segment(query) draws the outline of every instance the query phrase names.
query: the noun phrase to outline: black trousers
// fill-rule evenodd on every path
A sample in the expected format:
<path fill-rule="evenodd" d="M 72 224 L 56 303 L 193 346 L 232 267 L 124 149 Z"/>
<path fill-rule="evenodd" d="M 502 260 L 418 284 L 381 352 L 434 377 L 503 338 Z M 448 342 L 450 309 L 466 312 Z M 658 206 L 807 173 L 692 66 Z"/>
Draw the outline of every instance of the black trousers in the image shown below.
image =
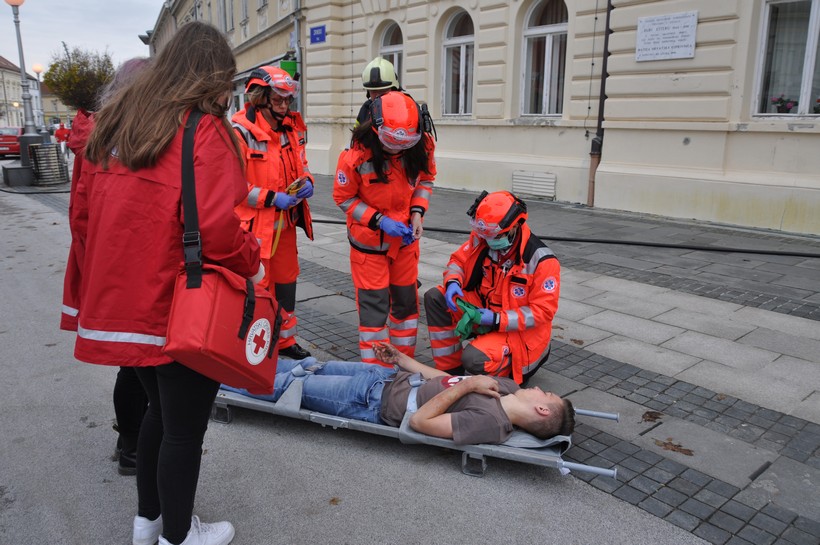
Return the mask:
<path fill-rule="evenodd" d="M 117 425 L 121 440 L 121 446 L 129 456 L 133 456 L 136 450 L 137 440 L 148 402 L 143 386 L 137 375 L 134 367 L 121 367 L 117 375 L 113 393 L 114 409 L 117 421 Z"/>
<path fill-rule="evenodd" d="M 211 407 L 219 387 L 219 383 L 175 362 L 167 365 L 135 368 L 148 397 L 149 405 L 140 430 L 137 454 L 138 515 L 154 520 L 161 514 L 163 518 L 163 536 L 171 543 L 177 544 L 184 541 L 190 526 L 200 467 L 203 441 L 210 415 Z"/>

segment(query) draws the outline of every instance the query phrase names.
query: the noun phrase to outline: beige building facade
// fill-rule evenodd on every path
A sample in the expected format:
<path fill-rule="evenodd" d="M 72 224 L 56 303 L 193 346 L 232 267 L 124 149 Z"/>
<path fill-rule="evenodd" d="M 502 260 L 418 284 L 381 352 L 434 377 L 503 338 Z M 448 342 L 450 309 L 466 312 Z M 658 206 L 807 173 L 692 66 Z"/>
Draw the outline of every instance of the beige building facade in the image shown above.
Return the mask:
<path fill-rule="evenodd" d="M 236 52 L 239 68 L 236 105 L 241 104 L 242 76 L 261 64 L 273 64 L 292 50 L 302 76 L 303 112 L 309 127 L 308 159 L 314 172 L 333 174 L 339 152 L 347 145 L 353 120 L 364 98 L 360 70 L 379 53 L 397 64 L 400 83 L 415 99 L 427 103 L 437 128 L 437 186 L 481 190 L 509 189 L 521 194 L 598 207 L 801 233 L 820 234 L 820 72 L 820 0 L 514 0 L 419 1 L 415 0 L 329 1 L 309 0 L 189 0 L 167 3 L 151 36 L 155 46 L 187 19 L 201 19 L 224 30 Z"/>

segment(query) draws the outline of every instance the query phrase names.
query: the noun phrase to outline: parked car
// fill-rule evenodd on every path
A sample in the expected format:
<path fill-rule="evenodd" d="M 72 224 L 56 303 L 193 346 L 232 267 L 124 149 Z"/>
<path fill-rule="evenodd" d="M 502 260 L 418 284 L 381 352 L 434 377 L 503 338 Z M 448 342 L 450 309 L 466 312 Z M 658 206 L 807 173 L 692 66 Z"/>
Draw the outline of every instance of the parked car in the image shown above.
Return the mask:
<path fill-rule="evenodd" d="M 22 127 L 0 127 L 0 156 L 13 155 L 20 156 L 20 150 L 19 137 L 23 134 L 24 130 Z"/>

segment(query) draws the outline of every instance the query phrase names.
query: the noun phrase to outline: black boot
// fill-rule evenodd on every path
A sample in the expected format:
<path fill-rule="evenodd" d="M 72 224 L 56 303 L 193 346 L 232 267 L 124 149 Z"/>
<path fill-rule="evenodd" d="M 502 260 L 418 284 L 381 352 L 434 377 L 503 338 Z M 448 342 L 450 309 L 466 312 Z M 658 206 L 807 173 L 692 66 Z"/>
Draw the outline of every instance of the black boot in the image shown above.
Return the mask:
<path fill-rule="evenodd" d="M 299 360 L 304 359 L 311 356 L 310 352 L 301 347 L 297 342 L 296 344 L 284 349 L 280 349 L 279 354 L 280 356 L 295 360 Z"/>
<path fill-rule="evenodd" d="M 137 436 L 133 436 L 121 434 L 118 440 L 119 451 L 118 466 L 118 474 L 125 476 L 132 476 L 136 474 Z"/>

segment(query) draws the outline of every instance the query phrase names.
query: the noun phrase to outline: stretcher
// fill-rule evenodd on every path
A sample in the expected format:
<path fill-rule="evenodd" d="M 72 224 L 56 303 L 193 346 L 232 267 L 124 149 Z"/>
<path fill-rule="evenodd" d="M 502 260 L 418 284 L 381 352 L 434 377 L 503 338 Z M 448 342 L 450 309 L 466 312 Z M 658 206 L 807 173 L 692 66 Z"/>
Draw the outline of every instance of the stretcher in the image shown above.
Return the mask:
<path fill-rule="evenodd" d="M 349 429 L 398 439 L 402 444 L 417 444 L 432 445 L 462 452 L 462 473 L 473 476 L 484 476 L 488 457 L 504 459 L 558 469 L 564 476 L 572 471 L 587 472 L 617 479 L 617 468 L 605 468 L 565 461 L 561 456 L 571 447 L 571 436 L 557 436 L 543 440 L 518 429 L 504 444 L 456 445 L 452 440 L 435 437 L 419 433 L 409 427 L 410 413 L 406 414 L 399 428 L 316 412 L 301 408 L 303 380 L 294 380 L 276 403 L 262 400 L 223 388 L 219 390 L 212 408 L 211 416 L 214 421 L 228 424 L 232 419 L 231 407 L 238 407 L 312 422 L 335 429 Z M 588 416 L 613 420 L 620 419 L 617 414 L 575 409 L 576 415 Z"/>

